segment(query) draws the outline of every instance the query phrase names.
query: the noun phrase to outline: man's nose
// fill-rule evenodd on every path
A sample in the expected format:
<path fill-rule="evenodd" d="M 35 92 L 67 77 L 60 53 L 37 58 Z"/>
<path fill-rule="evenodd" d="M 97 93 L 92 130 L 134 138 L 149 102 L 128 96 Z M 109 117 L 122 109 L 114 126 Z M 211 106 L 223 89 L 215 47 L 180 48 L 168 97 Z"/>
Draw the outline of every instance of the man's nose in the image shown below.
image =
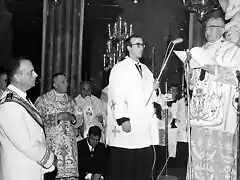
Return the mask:
<path fill-rule="evenodd" d="M 34 77 L 38 77 L 38 75 L 34 70 Z"/>

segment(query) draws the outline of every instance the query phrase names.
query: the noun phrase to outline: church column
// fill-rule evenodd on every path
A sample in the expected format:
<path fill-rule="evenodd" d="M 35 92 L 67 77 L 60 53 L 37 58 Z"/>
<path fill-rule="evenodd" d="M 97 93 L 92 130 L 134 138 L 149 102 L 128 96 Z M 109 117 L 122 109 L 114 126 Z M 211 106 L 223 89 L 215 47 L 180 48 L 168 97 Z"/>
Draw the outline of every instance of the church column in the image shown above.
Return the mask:
<path fill-rule="evenodd" d="M 81 80 L 82 62 L 82 46 L 84 11 L 84 0 L 65 0 L 61 1 L 57 0 L 44 0 L 43 21 L 43 39 L 41 73 L 41 94 L 45 93 L 51 89 L 52 79 L 52 74 L 60 72 L 64 72 L 67 76 L 69 81 L 69 94 L 73 96 L 77 95 L 79 92 L 79 84 Z M 52 3 L 55 2 L 55 5 Z"/>

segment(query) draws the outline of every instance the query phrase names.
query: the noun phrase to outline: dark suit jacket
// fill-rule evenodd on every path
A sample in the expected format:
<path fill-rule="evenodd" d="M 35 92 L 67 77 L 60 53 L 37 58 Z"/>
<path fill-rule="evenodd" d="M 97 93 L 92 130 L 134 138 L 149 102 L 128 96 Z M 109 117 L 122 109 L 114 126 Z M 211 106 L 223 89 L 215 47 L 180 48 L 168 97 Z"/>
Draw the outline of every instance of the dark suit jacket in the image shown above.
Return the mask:
<path fill-rule="evenodd" d="M 86 173 L 90 173 L 94 174 L 96 173 L 104 175 L 106 170 L 107 157 L 106 154 L 107 154 L 105 145 L 103 143 L 99 142 L 97 146 L 94 148 L 94 152 L 92 153 L 91 153 L 87 142 L 87 138 L 84 139 L 78 142 L 78 160 L 79 172 L 79 176 L 80 180 L 84 180 L 85 178 Z"/>

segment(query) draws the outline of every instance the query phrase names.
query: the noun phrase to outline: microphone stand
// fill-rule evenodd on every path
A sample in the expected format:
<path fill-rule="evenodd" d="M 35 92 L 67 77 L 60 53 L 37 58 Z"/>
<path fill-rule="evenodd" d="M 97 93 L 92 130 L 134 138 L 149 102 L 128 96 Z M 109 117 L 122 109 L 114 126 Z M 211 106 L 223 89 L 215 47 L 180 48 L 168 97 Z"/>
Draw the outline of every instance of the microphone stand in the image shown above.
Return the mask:
<path fill-rule="evenodd" d="M 156 80 L 156 82 L 158 82 L 163 72 L 163 71 L 165 68 L 170 56 L 172 51 L 173 51 L 174 47 L 176 44 L 177 43 L 173 43 L 173 44 L 172 48 L 171 48 L 169 53 L 165 61 L 165 58 L 159 74 Z M 156 90 L 152 89 L 151 93 L 146 103 L 146 107 L 147 106 L 152 96 L 154 91 Z"/>
<path fill-rule="evenodd" d="M 238 82 L 238 88 L 237 86 L 238 94 L 238 98 L 237 113 L 237 137 L 236 135 L 237 139 L 236 137 L 237 141 L 237 170 L 236 168 L 237 172 L 237 179 L 240 179 L 240 170 L 239 172 L 240 166 L 240 149 L 238 148 L 240 148 L 239 144 L 240 146 L 239 138 L 240 126 L 239 128 L 240 114 L 240 72 L 238 71 L 236 71 L 236 75 Z"/>
<path fill-rule="evenodd" d="M 189 71 L 190 69 L 189 62 L 191 59 L 191 54 L 189 50 L 187 50 L 187 56 L 186 60 L 184 64 L 184 69 L 186 82 L 187 96 L 187 128 L 188 144 L 188 170 L 189 180 L 192 180 L 192 169 L 191 152 L 191 138 L 190 129 L 191 131 L 190 124 L 190 100 L 189 87 L 190 89 L 189 84 Z"/>
<path fill-rule="evenodd" d="M 169 125 L 168 120 L 168 111 L 169 113 L 168 108 L 168 103 L 169 102 L 165 101 L 165 149 L 166 147 L 165 152 L 166 153 L 165 156 L 166 165 L 165 172 L 165 176 L 168 176 L 168 123 Z M 168 82 L 166 80 L 165 85 L 165 94 L 169 93 L 168 92 L 168 88 L 167 86 Z"/>

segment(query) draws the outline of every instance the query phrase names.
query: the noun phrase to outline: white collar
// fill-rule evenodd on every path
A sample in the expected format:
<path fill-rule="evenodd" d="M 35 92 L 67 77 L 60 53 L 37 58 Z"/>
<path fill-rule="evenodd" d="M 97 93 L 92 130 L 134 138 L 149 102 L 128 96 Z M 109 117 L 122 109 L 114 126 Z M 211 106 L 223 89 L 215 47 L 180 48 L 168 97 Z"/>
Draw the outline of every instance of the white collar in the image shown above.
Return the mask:
<path fill-rule="evenodd" d="M 140 65 L 141 65 L 141 62 L 140 61 L 136 61 L 131 58 L 128 56 L 126 56 L 125 59 L 126 60 L 135 64 Z"/>
<path fill-rule="evenodd" d="M 26 99 L 27 94 L 25 94 L 27 93 L 23 91 L 14 86 L 15 85 L 9 84 L 7 88 L 15 92 L 21 97 L 25 99 Z"/>
<path fill-rule="evenodd" d="M 222 35 L 217 41 L 210 43 L 212 42 L 207 42 L 207 44 L 211 44 L 210 45 L 218 43 L 224 40 L 224 37 Z"/>
<path fill-rule="evenodd" d="M 91 152 L 92 148 L 94 152 L 94 148 L 89 144 L 88 139 L 87 137 L 86 141 L 87 139 L 87 143 L 90 151 Z"/>

